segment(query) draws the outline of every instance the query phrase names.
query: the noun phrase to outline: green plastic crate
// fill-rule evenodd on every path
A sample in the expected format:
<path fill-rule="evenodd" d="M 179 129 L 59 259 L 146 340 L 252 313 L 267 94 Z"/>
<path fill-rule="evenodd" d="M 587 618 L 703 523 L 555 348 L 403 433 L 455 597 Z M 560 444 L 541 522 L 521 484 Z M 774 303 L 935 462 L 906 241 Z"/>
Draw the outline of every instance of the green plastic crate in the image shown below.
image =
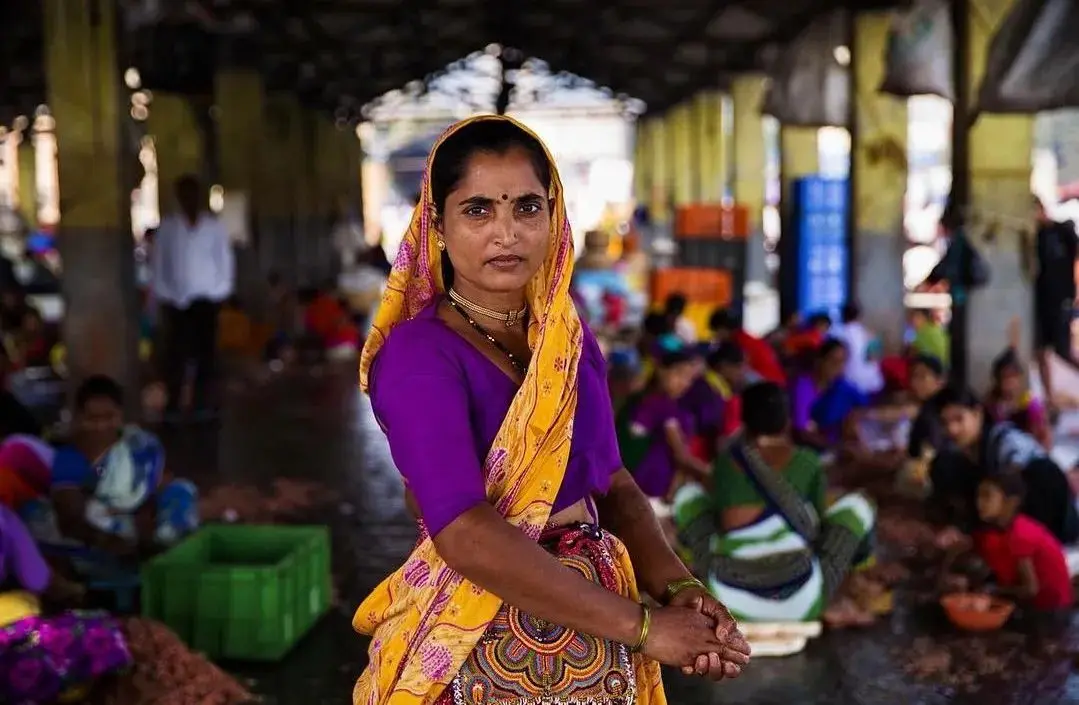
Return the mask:
<path fill-rule="evenodd" d="M 330 607 L 331 586 L 329 530 L 324 527 L 236 525 L 208 525 L 168 552 L 147 563 L 143 569 L 142 613 L 169 626 L 190 646 L 213 659 L 276 661 L 282 658 Z"/>

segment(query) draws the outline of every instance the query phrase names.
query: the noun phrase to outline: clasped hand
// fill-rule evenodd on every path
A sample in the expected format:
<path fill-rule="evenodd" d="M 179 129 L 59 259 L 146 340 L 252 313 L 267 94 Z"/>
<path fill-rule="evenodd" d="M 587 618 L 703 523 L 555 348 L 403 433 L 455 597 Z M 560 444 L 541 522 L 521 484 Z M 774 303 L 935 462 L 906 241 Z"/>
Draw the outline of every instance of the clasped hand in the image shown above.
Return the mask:
<path fill-rule="evenodd" d="M 668 606 L 654 611 L 648 637 L 643 649 L 643 653 L 665 665 L 680 667 L 685 675 L 697 674 L 715 680 L 738 677 L 750 658 L 750 647 L 726 608 L 703 590 L 689 589 L 679 593 Z"/>

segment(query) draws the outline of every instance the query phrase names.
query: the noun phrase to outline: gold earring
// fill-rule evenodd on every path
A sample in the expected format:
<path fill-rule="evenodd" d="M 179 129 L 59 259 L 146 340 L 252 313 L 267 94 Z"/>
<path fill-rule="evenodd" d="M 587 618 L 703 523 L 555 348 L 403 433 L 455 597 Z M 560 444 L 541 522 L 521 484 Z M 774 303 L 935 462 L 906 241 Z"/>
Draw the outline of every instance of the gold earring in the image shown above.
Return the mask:
<path fill-rule="evenodd" d="M 445 249 L 445 244 L 443 240 L 440 239 L 436 241 L 437 245 L 437 247 L 440 251 L 444 251 Z"/>

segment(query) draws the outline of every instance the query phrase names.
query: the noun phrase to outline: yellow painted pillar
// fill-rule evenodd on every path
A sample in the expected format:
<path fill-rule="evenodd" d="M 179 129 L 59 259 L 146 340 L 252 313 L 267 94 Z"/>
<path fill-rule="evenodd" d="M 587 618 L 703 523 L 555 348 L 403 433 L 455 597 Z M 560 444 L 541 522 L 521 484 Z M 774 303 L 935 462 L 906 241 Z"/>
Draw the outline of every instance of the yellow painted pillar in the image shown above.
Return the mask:
<path fill-rule="evenodd" d="M 297 115 L 290 109 L 291 95 L 275 92 L 266 95 L 266 113 L 262 128 L 262 139 L 260 145 L 260 162 L 264 175 L 260 182 L 259 205 L 260 221 L 263 215 L 279 224 L 283 221 L 286 230 L 290 227 L 287 222 L 296 211 L 292 183 L 297 165 L 292 162 L 294 155 L 293 143 L 297 138 L 300 127 L 296 121 Z"/>
<path fill-rule="evenodd" d="M 783 126 L 781 130 L 781 144 L 782 174 L 784 182 L 784 187 L 791 182 L 800 178 L 817 174 L 819 167 L 818 128 Z"/>
<path fill-rule="evenodd" d="M 649 141 L 652 157 L 652 179 L 649 208 L 654 223 L 668 223 L 672 217 L 671 208 L 673 189 L 673 158 L 669 133 L 669 116 L 652 118 L 648 121 L 651 134 Z"/>
<path fill-rule="evenodd" d="M 696 177 L 695 157 L 692 153 L 693 145 L 691 103 L 683 103 L 670 110 L 669 121 L 671 145 L 673 162 L 672 166 L 674 206 L 680 206 L 693 202 L 695 198 L 693 185 Z"/>
<path fill-rule="evenodd" d="M 747 208 L 749 234 L 747 242 L 746 281 L 763 283 L 768 281 L 766 268 L 762 219 L 765 202 L 766 152 L 762 117 L 760 111 L 765 89 L 765 80 L 763 76 L 748 75 L 736 78 L 731 85 L 730 97 L 732 105 L 733 123 L 730 130 L 724 129 L 724 142 L 730 145 L 730 155 L 724 165 L 725 170 L 729 167 L 734 202 Z"/>
<path fill-rule="evenodd" d="M 240 191 L 246 194 L 252 207 L 260 205 L 260 186 L 264 173 L 261 157 L 264 149 L 262 122 L 264 118 L 265 99 L 261 75 L 255 71 L 239 69 L 219 71 L 214 77 L 217 141 L 219 156 L 220 182 L 226 191 Z"/>
<path fill-rule="evenodd" d="M 1013 315 L 1029 322 L 1032 304 L 1030 283 L 1023 272 L 1021 253 L 1023 245 L 1022 231 L 1030 228 L 1032 216 L 1030 182 L 1032 160 L 1034 116 L 982 114 L 970 132 L 971 207 L 969 234 L 991 269 L 991 280 L 987 288 L 971 292 L 969 300 L 969 381 L 977 389 L 987 388 L 992 359 L 1007 345 L 1007 326 Z M 1013 4 L 1012 0 L 980 0 L 971 3 L 971 49 L 970 53 L 972 101 L 984 74 L 989 43 Z M 1024 328 L 1024 348 L 1029 349 L 1032 328 L 1028 323 Z M 989 227 L 994 229 L 997 236 L 989 241 L 983 236 Z"/>
<path fill-rule="evenodd" d="M 696 186 L 697 200 L 701 202 L 717 203 L 722 201 L 726 186 L 727 175 L 723 119 L 723 94 L 718 91 L 703 91 L 694 99 L 694 129 L 697 135 L 696 143 L 699 153 L 696 157 L 699 169 Z"/>
<path fill-rule="evenodd" d="M 880 336 L 887 351 L 900 350 L 905 325 L 903 305 L 904 288 L 902 260 L 906 247 L 903 222 L 905 193 L 907 186 L 906 153 L 908 117 L 906 100 L 880 93 L 879 89 L 885 72 L 885 48 L 891 21 L 889 14 L 873 12 L 858 14 L 855 24 L 853 73 L 854 77 L 857 127 L 852 152 L 855 161 L 854 202 L 855 236 L 852 261 L 855 297 L 862 308 L 865 323 Z"/>
<path fill-rule="evenodd" d="M 32 134 L 29 129 L 20 133 L 17 138 L 10 136 L 19 140 L 16 147 L 17 163 L 17 177 L 18 211 L 29 227 L 33 228 L 38 224 L 37 203 L 36 168 L 36 155 L 34 150 Z"/>
<path fill-rule="evenodd" d="M 187 96 L 156 91 L 151 105 L 147 125 L 154 142 L 158 173 L 160 210 L 165 215 L 174 209 L 174 184 L 179 177 L 189 174 L 200 176 L 204 173 L 204 139 L 195 108 Z"/>
<path fill-rule="evenodd" d="M 69 369 L 75 382 L 90 374 L 108 374 L 128 387 L 128 398 L 138 399 L 137 314 L 129 193 L 123 182 L 121 129 L 128 102 L 121 83 L 116 50 L 116 4 L 110 0 L 43 0 L 48 105 L 56 121 L 61 211 L 59 246 L 64 268 L 62 287 L 66 308 L 63 329 Z"/>
<path fill-rule="evenodd" d="M 653 176 L 653 169 L 651 140 L 652 132 L 649 128 L 650 123 L 646 120 L 638 120 L 636 126 L 634 152 L 634 197 L 637 205 L 645 205 L 649 203 Z"/>

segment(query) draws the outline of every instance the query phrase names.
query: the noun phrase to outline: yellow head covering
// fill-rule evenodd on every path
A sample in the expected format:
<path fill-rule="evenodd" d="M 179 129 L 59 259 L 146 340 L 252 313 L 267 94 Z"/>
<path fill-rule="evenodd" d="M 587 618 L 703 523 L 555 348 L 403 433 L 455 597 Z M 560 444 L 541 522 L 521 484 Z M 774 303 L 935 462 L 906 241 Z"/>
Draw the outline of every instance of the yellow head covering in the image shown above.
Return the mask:
<path fill-rule="evenodd" d="M 546 259 L 525 291 L 532 314 L 528 334 L 532 357 L 526 374 L 493 443 L 485 465 L 487 497 L 507 521 L 534 539 L 540 537 L 566 470 L 577 400 L 577 368 L 582 348 L 582 327 L 569 293 L 574 258 L 571 232 L 555 163 L 548 151 L 551 174 L 549 196 L 552 201 L 551 236 Z M 428 705 L 438 698 L 458 671 L 502 606 L 500 598 L 464 580 L 441 560 L 430 538 L 425 535 L 401 568 L 380 584 L 356 611 L 352 624 L 358 632 L 373 635 L 369 665 L 355 686 L 353 698 L 355 705 Z M 432 219 L 434 210 L 430 186 L 431 166 L 441 144 L 460 128 L 482 120 L 508 120 L 543 144 L 530 130 L 507 117 L 484 115 L 460 122 L 448 128 L 433 148 L 427 164 L 421 196 L 395 262 L 360 361 L 360 386 L 367 392 L 372 363 L 394 326 L 417 315 L 442 293 L 441 260 Z M 627 592 L 636 595 L 631 568 L 622 555 Z M 658 671 L 647 678 L 658 684 Z M 643 682 L 638 691 L 648 691 Z"/>

